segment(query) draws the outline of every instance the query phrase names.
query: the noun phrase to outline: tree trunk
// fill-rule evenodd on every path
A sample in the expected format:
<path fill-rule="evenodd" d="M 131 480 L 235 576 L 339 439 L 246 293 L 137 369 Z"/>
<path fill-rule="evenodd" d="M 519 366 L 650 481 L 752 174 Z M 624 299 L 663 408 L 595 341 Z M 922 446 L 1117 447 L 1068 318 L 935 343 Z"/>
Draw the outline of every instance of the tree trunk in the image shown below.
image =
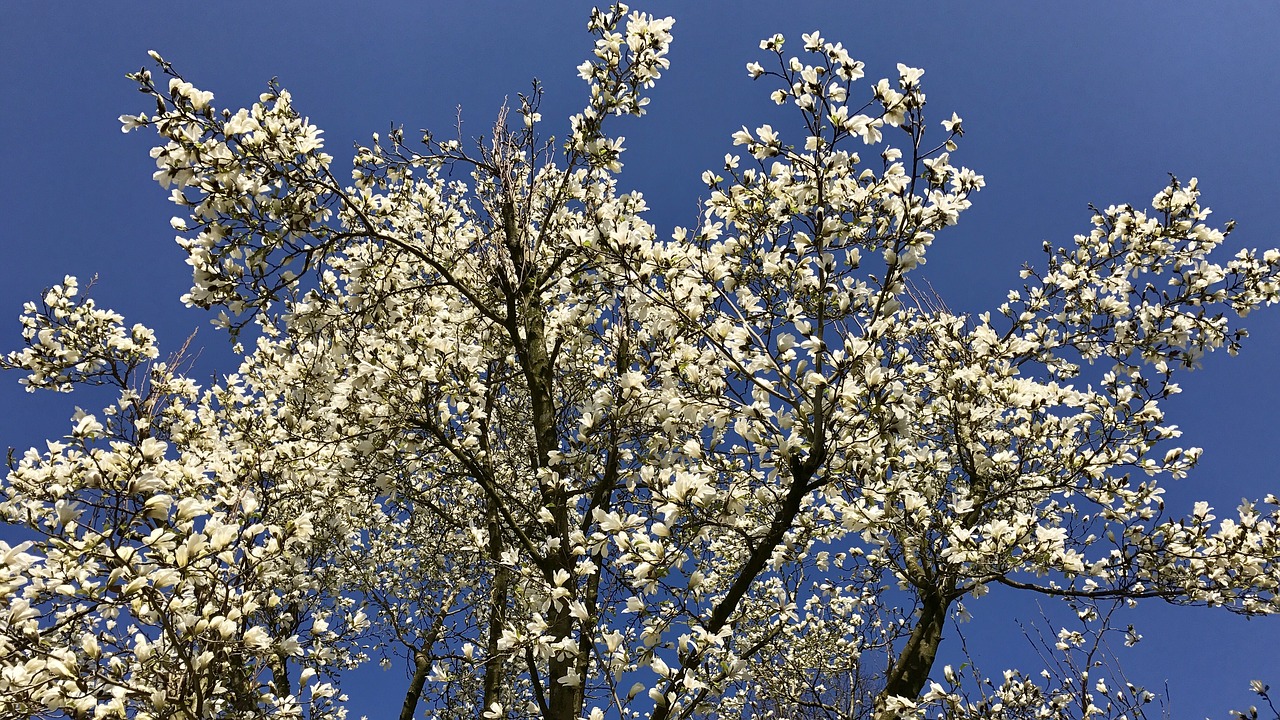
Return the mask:
<path fill-rule="evenodd" d="M 816 470 L 825 459 L 823 454 L 813 456 L 807 463 L 791 462 L 792 480 L 791 485 L 780 509 L 774 517 L 769 530 L 753 550 L 724 596 L 715 607 L 705 627 L 711 633 L 717 633 L 728 624 L 739 603 L 764 569 L 775 548 L 780 544 L 800 511 L 804 498 L 812 489 L 809 484 Z M 683 662 L 680 668 L 667 684 L 668 689 L 675 689 L 693 665 L 700 661 L 702 653 L 697 653 Z M 668 720 L 673 707 L 664 700 L 659 700 L 650 720 Z"/>
<path fill-rule="evenodd" d="M 439 613 L 435 618 L 429 632 L 421 642 L 421 649 L 410 646 L 411 658 L 414 664 L 414 672 L 402 706 L 400 720 L 412 720 L 426 680 L 434 660 L 433 649 L 443 636 L 445 621 L 449 610 L 460 591 L 455 587 L 447 593 L 442 600 Z"/>
<path fill-rule="evenodd" d="M 486 651 L 482 706 L 486 711 L 494 702 L 499 702 L 502 662 L 498 647 L 504 630 L 510 571 L 507 567 L 501 564 L 502 545 L 501 540 L 501 527 L 498 514 L 492 503 L 496 501 L 490 500 L 488 509 L 489 559 L 494 565 L 494 577 L 490 603 L 489 624 Z"/>
<path fill-rule="evenodd" d="M 564 684 L 559 679 L 572 671 L 576 671 L 578 660 L 576 653 L 565 657 L 553 657 L 549 665 L 548 720 L 580 720 L 584 700 L 583 689 L 583 677 L 577 685 Z M 553 612 L 551 619 L 551 631 L 558 640 L 569 636 L 573 627 L 573 619 L 564 605 L 560 610 Z"/>
<path fill-rule="evenodd" d="M 413 650 L 414 673 L 403 702 L 399 720 L 412 720 L 416 711 L 416 707 L 422 692 L 426 678 L 430 670 L 430 655 L 426 652 Z"/>
<path fill-rule="evenodd" d="M 927 681 L 939 647 L 950 602 L 942 593 L 934 592 L 923 596 L 919 618 L 906 644 L 888 673 L 886 685 L 876 701 L 877 717 L 889 696 L 900 696 L 914 699 L 919 696 Z"/>
<path fill-rule="evenodd" d="M 536 473 L 547 466 L 551 453 L 558 450 L 560 441 L 554 394 L 555 369 L 548 347 L 545 312 L 537 293 L 535 273 L 528 266 L 534 259 L 526 256 L 514 201 L 509 199 L 502 208 L 502 220 L 506 243 L 516 274 L 508 283 L 508 329 L 527 385 L 536 451 L 530 470 Z M 565 570 L 573 577 L 575 563 L 568 550 L 571 546 L 569 518 L 570 495 L 555 483 L 540 486 L 543 506 L 551 515 L 552 522 L 546 529 L 546 536 L 559 539 L 559 550 L 548 555 L 545 571 L 548 581 L 556 571 Z M 580 665 L 575 653 L 567 657 L 553 655 L 548 665 L 548 720 L 576 720 L 580 717 L 584 700 L 582 683 L 567 685 L 559 680 Z M 570 636 L 575 623 L 565 603 L 548 615 L 551 635 L 557 643 Z"/>

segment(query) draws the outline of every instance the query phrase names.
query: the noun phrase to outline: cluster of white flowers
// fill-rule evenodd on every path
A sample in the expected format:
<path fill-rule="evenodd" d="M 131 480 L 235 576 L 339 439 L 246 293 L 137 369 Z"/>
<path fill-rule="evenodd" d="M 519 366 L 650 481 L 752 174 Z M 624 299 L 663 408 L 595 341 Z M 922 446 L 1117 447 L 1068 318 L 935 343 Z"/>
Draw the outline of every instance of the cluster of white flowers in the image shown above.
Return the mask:
<path fill-rule="evenodd" d="M 1242 339 L 1228 319 L 1280 299 L 1280 253 L 1244 251 L 1218 261 L 1227 235 L 1206 225 L 1195 182 L 1171 182 L 1147 212 L 1124 206 L 1097 212 L 1090 232 L 1049 256 L 998 309 L 976 317 L 954 314 L 911 283 L 936 236 L 959 219 L 984 179 L 951 161 L 964 127 L 954 114 L 927 144 L 921 69 L 898 65 L 896 78 L 859 85 L 865 66 L 815 31 L 792 58 L 777 35 L 760 44 L 773 59 L 746 68 L 799 116 L 800 136 L 767 124 L 736 132 L 722 168 L 703 175 L 711 193 L 695 226 L 660 238 L 640 194 L 616 191 L 622 141 L 603 130 L 612 115 L 644 113 L 648 90 L 666 68 L 672 23 L 617 6 L 592 13 L 595 55 L 578 69 L 591 90 L 560 154 L 546 152 L 538 87 L 474 149 L 429 135 L 412 147 L 398 130 L 357 150 L 351 183 L 333 177 L 317 131 L 275 85 L 248 109 L 224 111 L 157 57 L 169 88 L 144 70 L 132 76 L 160 108 L 121 122 L 160 133 L 156 178 L 188 216 L 173 219 L 194 275 L 188 302 L 213 309 L 248 347 L 238 372 L 203 391 L 161 362 L 150 332 L 79 298 L 72 278 L 26 309 L 23 349 L 4 358 L 34 388 L 113 384 L 121 399 L 97 415 L 78 411 L 68 436 L 23 456 L 0 487 L 0 514 L 34 539 L 0 549 L 0 714 L 91 717 L 343 717 L 338 672 L 368 660 L 409 662 L 405 707 L 443 717 L 779 717 L 804 706 L 876 715 L 1091 717 L 1127 713 L 1150 697 L 1079 660 L 1114 630 L 1097 603 L 1157 598 L 1260 614 L 1277 611 L 1277 510 L 1248 503 L 1219 523 L 1205 505 L 1180 518 L 1165 508 L 1160 479 L 1191 473 L 1201 451 L 1177 447 L 1161 403 L 1179 390 L 1173 377 Z M 944 624 L 996 584 L 1065 599 L 1080 612 L 1051 650 L 1064 658 L 1048 676 L 1008 671 L 999 682 L 937 668 Z"/>
<path fill-rule="evenodd" d="M 346 663 L 341 643 L 349 643 L 368 623 L 358 610 L 346 614 L 347 603 L 316 604 L 318 579 L 304 561 L 316 550 L 314 512 L 293 508 L 277 483 L 262 476 L 265 457 L 233 436 L 234 415 L 214 414 L 211 395 L 201 398 L 194 383 L 174 376 L 165 364 L 140 367 L 145 358 L 121 346 L 104 361 L 117 372 L 99 375 L 104 383 L 116 383 L 121 399 L 104 410 L 105 423 L 78 411 L 73 430 L 61 441 L 49 441 L 46 451 L 29 450 L 10 471 L 0 497 L 0 517 L 37 538 L 3 550 L 4 612 L 0 614 L 0 656 L 5 657 L 0 684 L 0 706 L 6 715 L 155 718 L 228 714 L 259 704 L 282 717 L 342 717 L 333 685 L 311 682 L 306 698 L 291 694 L 288 664 L 303 665 L 303 675 Z M 320 632 L 328 616 L 340 631 Z M 91 302 L 64 308 L 74 316 Z M 141 390 L 125 378 L 140 378 Z M 308 624 L 312 636 L 299 637 Z"/>
<path fill-rule="evenodd" d="M 618 3 L 605 10 L 594 8 L 587 29 L 597 36 L 593 57 L 578 67 L 579 76 L 590 85 L 590 102 L 586 108 L 570 117 L 570 134 L 566 147 L 572 152 L 586 155 L 594 166 L 603 167 L 615 173 L 621 170 L 622 138 L 609 138 L 601 133 L 602 124 L 608 115 L 643 115 L 650 99 L 645 94 L 661 76 L 661 72 L 669 67 L 668 52 L 672 40 L 671 29 L 674 23 L 673 18 L 659 18 L 640 12 L 629 12 L 628 6 Z"/>
<path fill-rule="evenodd" d="M 94 383 L 127 380 L 132 369 L 140 362 L 158 357 L 154 334 L 140 323 L 125 329 L 120 315 L 97 307 L 93 300 L 76 298 L 80 290 L 77 278 L 67 275 L 60 285 L 48 289 L 39 303 L 27 302 L 21 319 L 26 347 L 0 358 L 0 367 L 24 370 L 29 374 L 20 381 L 31 391 L 47 388 L 69 393 L 75 383 Z"/>
<path fill-rule="evenodd" d="M 172 188 L 171 199 L 190 213 L 188 218 L 175 217 L 172 222 L 193 271 L 193 287 L 183 301 L 203 308 L 222 307 L 237 316 L 247 309 L 265 309 L 276 296 L 270 293 L 249 307 L 244 304 L 245 287 L 288 266 L 307 261 L 315 238 L 331 211 L 321 198 L 338 187 L 328 182 L 327 170 L 333 158 L 323 152 L 322 131 L 293 111 L 291 94 L 273 84 L 252 107 L 234 112 L 214 112 L 211 93 L 197 89 L 174 72 L 171 66 L 153 51 L 151 55 L 170 77 L 167 93 L 157 87 L 151 71 L 144 69 L 130 75 L 144 91 L 154 94 L 164 109 L 154 115 L 120 116 L 123 131 L 153 127 L 169 140 L 151 151 L 158 169 L 153 177 L 164 187 Z"/>

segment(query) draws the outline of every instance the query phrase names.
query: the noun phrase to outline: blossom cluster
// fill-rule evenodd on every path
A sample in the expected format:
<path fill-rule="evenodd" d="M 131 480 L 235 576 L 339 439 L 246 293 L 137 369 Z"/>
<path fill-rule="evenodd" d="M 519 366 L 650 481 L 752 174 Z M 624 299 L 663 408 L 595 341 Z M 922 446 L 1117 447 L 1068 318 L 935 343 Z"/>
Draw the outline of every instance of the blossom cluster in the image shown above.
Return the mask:
<path fill-rule="evenodd" d="M 1221 522 L 1207 505 L 1166 509 L 1161 481 L 1194 473 L 1200 454 L 1164 416 L 1178 377 L 1244 339 L 1233 319 L 1280 299 L 1280 251 L 1227 250 L 1227 233 L 1209 225 L 1196 182 L 1171 181 L 1146 210 L 1120 205 L 1095 212 L 1090 229 L 1027 270 L 1004 304 L 978 316 L 954 313 L 915 283 L 932 245 L 969 207 L 985 180 L 953 159 L 964 133 L 960 117 L 927 124 L 921 70 L 904 65 L 875 83 L 842 45 L 808 33 L 795 57 L 775 35 L 746 71 L 797 117 L 796 132 L 766 124 L 734 132 L 723 166 L 702 175 L 710 193 L 693 225 L 660 236 L 641 194 L 618 191 L 622 138 L 607 134 L 612 116 L 644 114 L 649 90 L 667 68 L 672 23 L 618 5 L 592 13 L 593 55 L 578 69 L 590 91 L 562 146 L 541 135 L 540 85 L 471 149 L 461 139 L 408 141 L 398 129 L 357 149 L 351 179 L 335 177 L 318 131 L 274 83 L 249 109 L 223 110 L 156 55 L 166 86 L 145 69 L 132 76 L 159 109 L 121 122 L 159 132 L 156 179 L 186 215 L 172 219 L 193 274 L 188 303 L 214 310 L 243 356 L 238 371 L 202 389 L 159 358 L 152 333 L 84 300 L 70 277 L 25 311 L 24 348 L 4 357 L 32 389 L 105 383 L 120 399 L 97 414 L 77 411 L 68 435 L 20 458 L 0 487 L 0 515 L 33 539 L 0 548 L 0 713 L 95 717 L 344 717 L 340 671 L 371 661 L 408 668 L 405 710 L 441 717 L 778 717 L 814 709 L 879 717 L 1119 717 L 1150 701 L 1149 693 L 1091 664 L 1118 627 L 1106 606 L 1155 598 L 1258 615 L 1278 611 L 1276 502 L 1247 503 Z M 943 628 L 996 585 L 1063 600 L 1070 613 L 1044 652 L 1059 659 L 1043 673 L 1007 670 L 997 680 L 944 663 Z"/>

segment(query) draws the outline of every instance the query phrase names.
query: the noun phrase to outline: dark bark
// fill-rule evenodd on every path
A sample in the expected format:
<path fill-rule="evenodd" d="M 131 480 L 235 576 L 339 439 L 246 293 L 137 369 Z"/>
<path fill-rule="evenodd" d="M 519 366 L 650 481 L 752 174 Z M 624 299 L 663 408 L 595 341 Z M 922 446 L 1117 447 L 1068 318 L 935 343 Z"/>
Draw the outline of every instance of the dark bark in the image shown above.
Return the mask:
<path fill-rule="evenodd" d="M 483 707 L 488 708 L 495 702 L 499 702 L 502 662 L 498 647 L 502 636 L 506 617 L 506 608 L 510 575 L 509 569 L 500 562 L 502 548 L 500 532 L 501 528 L 497 512 L 490 507 L 489 514 L 489 549 L 490 561 L 494 563 L 494 577 L 490 603 L 489 622 L 485 661 L 485 672 L 483 686 Z"/>
<path fill-rule="evenodd" d="M 449 614 L 448 610 L 459 592 L 455 589 L 447 594 L 441 605 L 440 611 L 434 620 L 430 631 L 421 643 L 422 648 L 409 647 L 414 665 L 414 672 L 402 706 L 400 720 L 412 720 L 433 661 L 433 649 L 443 636 L 445 619 Z"/>
<path fill-rule="evenodd" d="M 527 385 L 536 451 L 530 471 L 535 472 L 547 466 L 549 456 L 560 447 L 554 391 L 555 381 L 554 363 L 548 345 L 544 312 L 536 287 L 536 275 L 530 266 L 534 258 L 527 257 L 514 200 L 508 199 L 501 211 L 506 246 L 516 275 L 507 279 L 505 290 L 508 302 L 508 330 Z M 559 569 L 573 574 L 574 562 L 569 553 L 568 493 L 552 483 L 540 488 L 543 504 L 552 517 L 552 526 L 546 529 L 546 535 L 560 539 L 560 550 L 547 556 L 543 570 L 549 581 Z M 576 720 L 580 717 L 584 698 L 582 683 L 572 687 L 559 680 L 579 666 L 578 658 L 571 657 L 551 657 L 548 668 L 548 720 Z M 570 636 L 575 625 L 566 603 L 549 613 L 548 622 L 553 638 L 558 641 Z"/>
<path fill-rule="evenodd" d="M 791 465 L 792 483 L 778 513 L 771 522 L 768 532 L 754 548 L 727 592 L 714 609 L 706 627 L 709 632 L 718 633 L 729 621 L 741 600 L 767 564 L 775 549 L 792 527 L 793 523 L 801 508 L 803 498 L 814 489 L 810 483 L 817 469 L 825 459 L 824 454 L 820 450 L 805 462 L 793 461 Z M 669 689 L 676 687 L 689 671 L 701 661 L 701 656 L 697 654 L 683 660 L 680 669 L 668 684 Z M 664 701 L 659 701 L 650 720 L 667 720 L 673 707 Z"/>
<path fill-rule="evenodd" d="M 910 698 L 918 697 L 927 681 L 941 641 L 948 609 L 951 601 L 942 593 L 929 593 L 922 600 L 919 617 L 906 644 L 891 668 L 886 678 L 886 686 L 877 699 L 876 705 L 880 709 L 888 696 L 900 696 Z"/>
<path fill-rule="evenodd" d="M 412 720 L 416 711 L 416 707 L 422 692 L 426 678 L 430 670 L 430 656 L 428 652 L 413 651 L 414 672 L 403 702 L 399 720 Z"/>

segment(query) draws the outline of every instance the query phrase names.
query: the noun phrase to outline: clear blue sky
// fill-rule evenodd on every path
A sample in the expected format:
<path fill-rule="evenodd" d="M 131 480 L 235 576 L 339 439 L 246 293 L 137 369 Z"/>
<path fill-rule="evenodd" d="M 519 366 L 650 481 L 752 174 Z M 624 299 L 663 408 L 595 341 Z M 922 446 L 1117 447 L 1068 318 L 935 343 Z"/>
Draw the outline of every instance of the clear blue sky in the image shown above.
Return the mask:
<path fill-rule="evenodd" d="M 1087 204 L 1147 203 L 1171 174 L 1200 177 L 1204 200 L 1221 220 L 1238 219 L 1235 244 L 1254 247 L 1280 246 L 1280 134 L 1274 129 L 1280 112 L 1280 4 L 1161 2 L 755 2 L 633 3 L 640 9 L 677 18 L 671 69 L 655 92 L 649 118 L 626 121 L 625 185 L 646 193 L 659 229 L 694 221 L 702 170 L 718 166 L 735 128 L 760 124 L 771 110 L 764 87 L 745 78 L 744 63 L 761 58 L 757 40 L 778 31 L 794 38 L 817 27 L 867 63 L 869 78 L 893 75 L 896 61 L 923 68 L 931 118 L 961 114 L 967 131 L 956 160 L 986 175 L 987 186 L 958 227 L 938 238 L 923 273 L 954 309 L 980 311 L 997 305 L 1025 260 L 1037 260 L 1042 239 L 1064 244 L 1089 226 Z M 17 347 L 20 305 L 66 273 L 98 278 L 98 301 L 157 329 L 164 350 L 174 350 L 197 325 L 205 375 L 229 370 L 225 345 L 200 312 L 184 310 L 177 299 L 190 282 L 167 221 L 175 209 L 151 178 L 150 135 L 119 133 L 117 115 L 149 110 L 123 74 L 149 62 L 145 52 L 156 48 L 221 107 L 250 103 L 273 75 L 294 93 L 296 107 L 324 129 L 329 151 L 343 161 L 352 142 L 401 122 L 407 128 L 451 129 L 461 105 L 464 135 L 483 134 L 505 96 L 514 99 L 537 75 L 549 90 L 543 111 L 549 128 L 579 106 L 583 88 L 573 69 L 587 53 L 586 3 L 400 2 L 37 3 L 13 1 L 0 5 L 0 242 L 0 349 Z M 1221 508 L 1280 489 L 1276 468 L 1280 307 L 1248 318 L 1254 336 L 1238 359 L 1212 355 L 1168 410 L 1192 444 L 1207 448 L 1199 472 L 1171 488 L 1171 503 L 1204 498 Z M 1131 674 L 1157 687 L 1168 680 L 1174 718 L 1225 717 L 1226 709 L 1250 704 L 1246 681 L 1255 676 L 1280 686 L 1280 618 L 1247 622 L 1212 611 L 1151 606 L 1138 615 L 1146 640 L 1128 655 Z M 0 378 L 0 446 L 25 446 L 65 431 L 75 398 L 26 396 L 12 377 Z M 1028 654 L 1012 614 L 1027 610 L 1014 598 L 973 602 L 969 642 L 992 675 Z M 404 684 L 394 671 L 351 690 L 354 715 L 380 716 L 396 705 Z"/>

